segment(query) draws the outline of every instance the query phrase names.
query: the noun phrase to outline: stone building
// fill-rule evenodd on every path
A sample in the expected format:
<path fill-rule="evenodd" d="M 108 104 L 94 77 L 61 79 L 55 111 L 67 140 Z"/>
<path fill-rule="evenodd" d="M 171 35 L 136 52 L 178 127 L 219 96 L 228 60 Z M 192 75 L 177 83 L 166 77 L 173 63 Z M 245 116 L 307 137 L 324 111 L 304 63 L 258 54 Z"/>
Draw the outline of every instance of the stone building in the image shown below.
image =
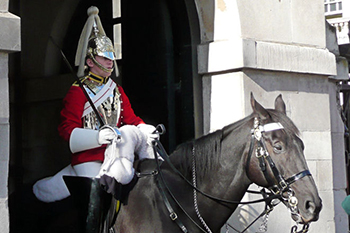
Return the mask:
<path fill-rule="evenodd" d="M 9 218 L 8 195 L 9 162 L 10 158 L 10 117 L 9 80 L 10 73 L 9 72 L 10 61 L 9 56 L 10 54 L 21 50 L 20 18 L 17 16 L 9 12 L 8 6 L 9 2 L 6 0 L 2 0 L 0 3 L 0 64 L 1 71 L 0 80 L 0 156 L 0 171 L 1 175 L 0 186 L 0 223 L 2 231 L 9 232 Z"/>
<path fill-rule="evenodd" d="M 86 19 L 86 9 L 95 4 L 100 10 L 100 16 L 108 37 L 114 38 L 120 57 L 118 62 L 122 75 L 118 80 L 127 92 L 136 113 L 152 124 L 164 123 L 169 133 L 162 139 L 169 153 L 179 144 L 191 138 L 201 136 L 242 118 L 251 112 L 249 98 L 251 91 L 264 107 L 272 107 L 276 96 L 281 93 L 287 105 L 287 113 L 300 130 L 306 147 L 305 152 L 309 167 L 317 184 L 324 206 L 318 222 L 312 223 L 309 232 L 348 232 L 348 216 L 341 207 L 341 202 L 346 195 L 346 169 L 344 163 L 344 126 L 340 116 L 337 81 L 348 79 L 347 64 L 339 52 L 334 31 L 325 21 L 323 1 L 247 0 L 158 0 L 149 2 L 138 0 L 106 0 L 102 1 L 84 0 L 56 0 L 14 1 L 0 0 L 1 18 L 0 62 L 1 66 L 0 137 L 1 168 L 0 195 L 0 224 L 6 232 L 19 230 L 24 221 L 29 232 L 35 221 L 32 209 L 23 217 L 23 194 L 36 180 L 53 174 L 68 164 L 70 160 L 67 144 L 60 139 L 57 132 L 62 99 L 74 80 L 52 40 L 58 44 L 69 60 L 73 64 L 77 42 Z M 293 223 L 287 209 L 281 205 L 270 215 L 268 232 L 289 232 Z M 244 209 L 239 209 L 230 220 L 239 228 L 243 228 L 254 216 L 244 214 Z M 260 224 L 255 224 L 249 232 L 256 232 Z M 255 212 L 259 207 L 252 206 L 249 213 Z"/>

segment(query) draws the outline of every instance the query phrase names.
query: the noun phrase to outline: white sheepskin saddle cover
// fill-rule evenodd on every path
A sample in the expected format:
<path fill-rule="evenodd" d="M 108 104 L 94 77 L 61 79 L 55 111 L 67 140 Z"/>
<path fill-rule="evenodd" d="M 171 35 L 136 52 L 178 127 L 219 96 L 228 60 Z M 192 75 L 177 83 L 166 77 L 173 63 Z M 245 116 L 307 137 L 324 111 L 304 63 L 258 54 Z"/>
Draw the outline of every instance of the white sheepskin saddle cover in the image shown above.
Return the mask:
<path fill-rule="evenodd" d="M 115 139 L 112 143 L 107 146 L 105 153 L 105 158 L 100 171 L 98 177 L 105 175 L 112 177 L 122 184 L 128 184 L 132 179 L 134 175 L 134 170 L 133 166 L 134 160 L 134 154 L 138 155 L 140 160 L 147 159 L 154 159 L 153 147 L 147 143 L 148 136 L 137 127 L 129 125 L 125 125 L 119 129 L 121 136 L 120 140 Z M 59 201 L 71 195 L 63 180 L 63 176 L 77 176 L 73 166 L 69 165 L 53 176 L 45 178 L 36 182 L 33 187 L 33 192 L 38 199 L 44 202 L 50 202 Z"/>
<path fill-rule="evenodd" d="M 132 179 L 134 175 L 134 170 L 133 166 L 134 160 L 134 154 L 137 154 L 140 160 L 147 159 L 153 159 L 154 155 L 152 146 L 147 143 L 147 135 L 142 132 L 135 126 L 127 125 L 120 128 L 121 138 L 120 140 L 115 139 L 112 143 L 107 146 L 105 153 L 105 158 L 100 171 L 99 177 L 106 175 L 112 177 L 117 181 L 122 184 L 128 184 Z"/>

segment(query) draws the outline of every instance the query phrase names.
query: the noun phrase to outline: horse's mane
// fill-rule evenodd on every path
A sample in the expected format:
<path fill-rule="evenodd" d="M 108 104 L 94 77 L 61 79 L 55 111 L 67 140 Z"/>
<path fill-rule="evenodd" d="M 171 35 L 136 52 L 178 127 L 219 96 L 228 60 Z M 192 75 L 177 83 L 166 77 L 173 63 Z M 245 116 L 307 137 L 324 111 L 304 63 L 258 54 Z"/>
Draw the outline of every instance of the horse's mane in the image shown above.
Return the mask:
<path fill-rule="evenodd" d="M 222 140 L 232 132 L 237 130 L 241 127 L 245 127 L 250 120 L 251 122 L 255 115 L 252 114 L 240 120 L 212 133 L 206 135 L 179 145 L 175 151 L 171 155 L 172 162 L 177 166 L 181 173 L 188 177 L 191 177 L 193 162 L 193 148 L 195 155 L 196 171 L 197 177 L 199 180 L 212 171 L 218 170 L 220 164 L 222 144 Z M 290 134 L 298 135 L 300 134 L 298 129 L 290 119 L 284 114 L 273 109 L 266 109 L 270 116 L 273 122 L 280 122 L 284 127 L 285 133 Z M 244 143 L 247 139 L 237 138 L 236 143 Z M 246 133 L 251 133 L 248 129 Z"/>
<path fill-rule="evenodd" d="M 224 128 L 208 134 L 197 139 L 195 139 L 179 145 L 175 151 L 171 155 L 173 163 L 178 165 L 180 172 L 186 176 L 191 175 L 193 163 L 193 153 L 195 153 L 196 173 L 199 180 L 211 171 L 217 170 L 220 165 L 222 140 L 231 132 L 236 129 L 242 126 L 252 118 L 247 116 L 246 118 L 231 124 L 225 127 Z"/>

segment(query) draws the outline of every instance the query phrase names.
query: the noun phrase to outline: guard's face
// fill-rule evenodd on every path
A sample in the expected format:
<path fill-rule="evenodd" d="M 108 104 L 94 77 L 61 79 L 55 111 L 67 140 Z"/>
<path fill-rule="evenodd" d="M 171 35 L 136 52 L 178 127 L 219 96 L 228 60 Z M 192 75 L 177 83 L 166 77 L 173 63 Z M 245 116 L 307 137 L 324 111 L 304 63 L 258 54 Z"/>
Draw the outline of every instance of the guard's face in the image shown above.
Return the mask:
<path fill-rule="evenodd" d="M 102 77 L 109 77 L 111 74 L 111 72 L 106 72 L 108 71 L 103 70 L 99 67 L 89 58 L 86 62 L 89 67 L 90 67 L 90 71 Z M 108 69 L 112 69 L 114 65 L 114 61 L 107 58 L 101 56 L 95 55 L 95 60 L 104 67 Z"/>

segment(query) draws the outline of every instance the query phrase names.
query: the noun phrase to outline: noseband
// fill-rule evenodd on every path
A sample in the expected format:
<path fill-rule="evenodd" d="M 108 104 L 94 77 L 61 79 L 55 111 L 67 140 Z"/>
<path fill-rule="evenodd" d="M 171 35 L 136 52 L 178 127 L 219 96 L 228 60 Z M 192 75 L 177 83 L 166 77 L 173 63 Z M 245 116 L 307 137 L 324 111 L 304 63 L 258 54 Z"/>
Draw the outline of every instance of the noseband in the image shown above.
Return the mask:
<path fill-rule="evenodd" d="M 263 133 L 278 130 L 284 129 L 283 125 L 279 122 L 269 123 L 263 126 L 261 126 L 258 118 L 254 118 L 254 127 L 252 130 L 252 138 L 248 155 L 246 166 L 246 173 L 249 178 L 249 173 L 250 161 L 252 156 L 254 145 L 254 141 L 257 140 L 257 146 L 255 151 L 255 155 L 258 159 L 260 168 L 266 180 L 270 186 L 268 189 L 275 194 L 280 195 L 281 199 L 287 203 L 292 215 L 297 217 L 296 223 L 301 223 L 302 219 L 297 206 L 298 200 L 295 196 L 294 190 L 289 186 L 293 183 L 302 178 L 306 176 L 311 176 L 310 170 L 305 170 L 294 175 L 286 179 L 281 175 L 278 169 L 272 159 L 266 148 L 266 145 L 263 137 Z M 273 174 L 273 176 L 270 175 L 267 169 L 267 165 L 269 166 Z"/>

